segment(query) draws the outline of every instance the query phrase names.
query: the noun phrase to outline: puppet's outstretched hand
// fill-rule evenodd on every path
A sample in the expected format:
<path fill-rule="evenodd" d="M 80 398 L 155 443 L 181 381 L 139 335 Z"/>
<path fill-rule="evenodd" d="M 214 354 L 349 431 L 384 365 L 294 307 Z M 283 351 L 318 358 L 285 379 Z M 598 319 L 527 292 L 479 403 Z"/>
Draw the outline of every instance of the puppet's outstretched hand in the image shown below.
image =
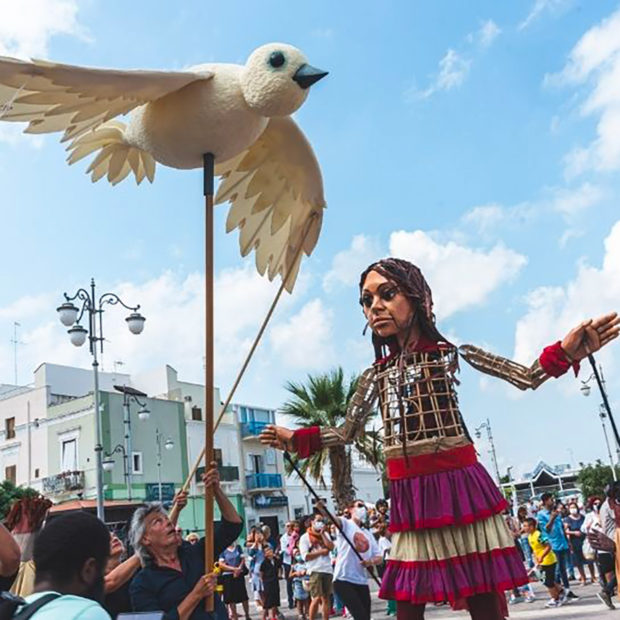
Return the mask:
<path fill-rule="evenodd" d="M 562 350 L 574 361 L 579 361 L 591 354 L 597 351 L 617 337 L 620 333 L 620 318 L 616 312 L 613 312 L 602 316 L 596 319 L 591 319 L 583 322 L 569 332 L 561 342 Z"/>
<path fill-rule="evenodd" d="M 294 431 L 285 427 L 273 425 L 267 425 L 259 435 L 260 443 L 283 450 L 291 451 L 293 448 L 293 441 Z"/>

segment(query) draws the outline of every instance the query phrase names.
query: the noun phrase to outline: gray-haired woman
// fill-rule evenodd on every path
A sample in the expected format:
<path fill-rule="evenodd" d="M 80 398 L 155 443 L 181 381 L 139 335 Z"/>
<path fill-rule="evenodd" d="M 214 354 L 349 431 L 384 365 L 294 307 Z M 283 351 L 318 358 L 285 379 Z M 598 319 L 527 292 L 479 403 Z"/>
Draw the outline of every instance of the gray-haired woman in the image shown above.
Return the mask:
<path fill-rule="evenodd" d="M 159 504 L 149 504 L 136 510 L 132 519 L 130 539 L 144 567 L 134 579 L 130 587 L 130 597 L 135 611 L 164 611 L 164 620 L 207 620 L 227 618 L 226 610 L 216 595 L 215 613 L 206 613 L 203 599 L 214 593 L 215 581 L 214 575 L 205 575 L 204 556 L 204 538 L 194 545 L 185 541 L 179 542 L 174 526 Z M 210 469 L 203 477 L 204 485 L 214 487 L 214 496 L 223 518 L 216 525 L 214 535 L 214 554 L 217 558 L 223 550 L 241 534 L 242 520 L 231 503 L 221 489 L 217 464 L 212 462 Z"/>

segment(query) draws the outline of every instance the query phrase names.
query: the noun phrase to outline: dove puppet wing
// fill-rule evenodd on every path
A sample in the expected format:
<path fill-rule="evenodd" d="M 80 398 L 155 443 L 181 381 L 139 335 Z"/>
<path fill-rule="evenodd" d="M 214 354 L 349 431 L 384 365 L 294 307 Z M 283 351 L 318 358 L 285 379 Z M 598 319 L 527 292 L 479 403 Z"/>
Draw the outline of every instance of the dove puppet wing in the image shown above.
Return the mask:
<path fill-rule="evenodd" d="M 64 131 L 62 142 L 75 138 L 117 116 L 125 114 L 140 105 L 156 100 L 193 82 L 213 78 L 212 72 L 178 72 L 100 69 L 83 67 L 36 60 L 29 62 L 0 56 L 0 121 L 29 122 L 26 133 L 43 133 Z"/>
<path fill-rule="evenodd" d="M 215 173 L 223 177 L 215 199 L 216 205 L 228 201 L 232 203 L 226 225 L 227 233 L 238 227 L 241 254 L 245 256 L 254 248 L 256 255 L 256 266 L 262 276 L 266 271 L 271 281 L 278 273 L 285 282 L 285 287 L 290 293 L 295 283 L 303 253 L 310 255 L 316 245 L 320 233 L 325 202 L 320 167 L 310 144 L 303 133 L 291 117 L 272 117 L 260 137 L 246 150 L 234 158 L 216 165 Z"/>

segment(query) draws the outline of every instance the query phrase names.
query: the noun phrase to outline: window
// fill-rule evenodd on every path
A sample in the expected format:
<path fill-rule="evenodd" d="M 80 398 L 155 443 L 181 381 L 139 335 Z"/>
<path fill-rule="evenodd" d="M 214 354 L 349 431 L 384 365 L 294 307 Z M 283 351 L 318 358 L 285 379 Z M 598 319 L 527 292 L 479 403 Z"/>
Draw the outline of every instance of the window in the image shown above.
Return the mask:
<path fill-rule="evenodd" d="M 294 508 L 294 516 L 295 520 L 301 520 L 304 515 L 304 508 L 302 507 L 298 507 Z"/>
<path fill-rule="evenodd" d="M 142 452 L 132 452 L 132 472 L 135 474 L 143 474 L 143 467 Z"/>
<path fill-rule="evenodd" d="M 65 472 L 68 471 L 77 471 L 77 438 L 71 438 L 73 439 L 62 440 L 61 447 L 61 471 Z"/>
<path fill-rule="evenodd" d="M 262 473 L 264 469 L 263 466 L 263 460 L 262 455 L 250 455 L 252 466 L 251 470 L 255 473 Z"/>
<path fill-rule="evenodd" d="M 222 458 L 222 450 L 220 449 L 214 448 L 213 451 L 213 460 L 217 462 L 218 466 L 221 467 L 223 463 Z"/>
<path fill-rule="evenodd" d="M 40 470 L 39 468 L 35 468 L 34 474 L 34 478 L 39 478 L 40 476 Z"/>
<path fill-rule="evenodd" d="M 13 465 L 5 467 L 5 480 L 6 480 L 14 484 L 16 484 L 16 465 Z"/>
<path fill-rule="evenodd" d="M 11 439 L 15 438 L 15 417 L 5 418 L 5 439 Z"/>
<path fill-rule="evenodd" d="M 202 411 L 201 407 L 193 406 L 191 410 L 192 420 L 197 421 L 202 421 Z"/>
<path fill-rule="evenodd" d="M 276 465 L 276 453 L 275 449 L 271 448 L 267 448 L 266 450 L 265 448 L 265 456 L 266 464 L 271 466 Z"/>

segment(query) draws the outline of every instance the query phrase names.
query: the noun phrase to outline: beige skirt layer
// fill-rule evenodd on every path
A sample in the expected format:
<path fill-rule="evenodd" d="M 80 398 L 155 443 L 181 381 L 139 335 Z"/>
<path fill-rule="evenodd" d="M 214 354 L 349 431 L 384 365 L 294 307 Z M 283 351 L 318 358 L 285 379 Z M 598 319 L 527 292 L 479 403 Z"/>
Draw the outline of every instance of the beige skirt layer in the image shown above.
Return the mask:
<path fill-rule="evenodd" d="M 443 560 L 475 553 L 485 553 L 499 549 L 513 548 L 515 543 L 502 515 L 495 515 L 491 517 L 464 526 L 450 526 L 441 528 L 407 531 L 394 533 L 392 537 L 392 547 L 389 560 L 405 562 L 413 562 L 437 560 Z"/>

